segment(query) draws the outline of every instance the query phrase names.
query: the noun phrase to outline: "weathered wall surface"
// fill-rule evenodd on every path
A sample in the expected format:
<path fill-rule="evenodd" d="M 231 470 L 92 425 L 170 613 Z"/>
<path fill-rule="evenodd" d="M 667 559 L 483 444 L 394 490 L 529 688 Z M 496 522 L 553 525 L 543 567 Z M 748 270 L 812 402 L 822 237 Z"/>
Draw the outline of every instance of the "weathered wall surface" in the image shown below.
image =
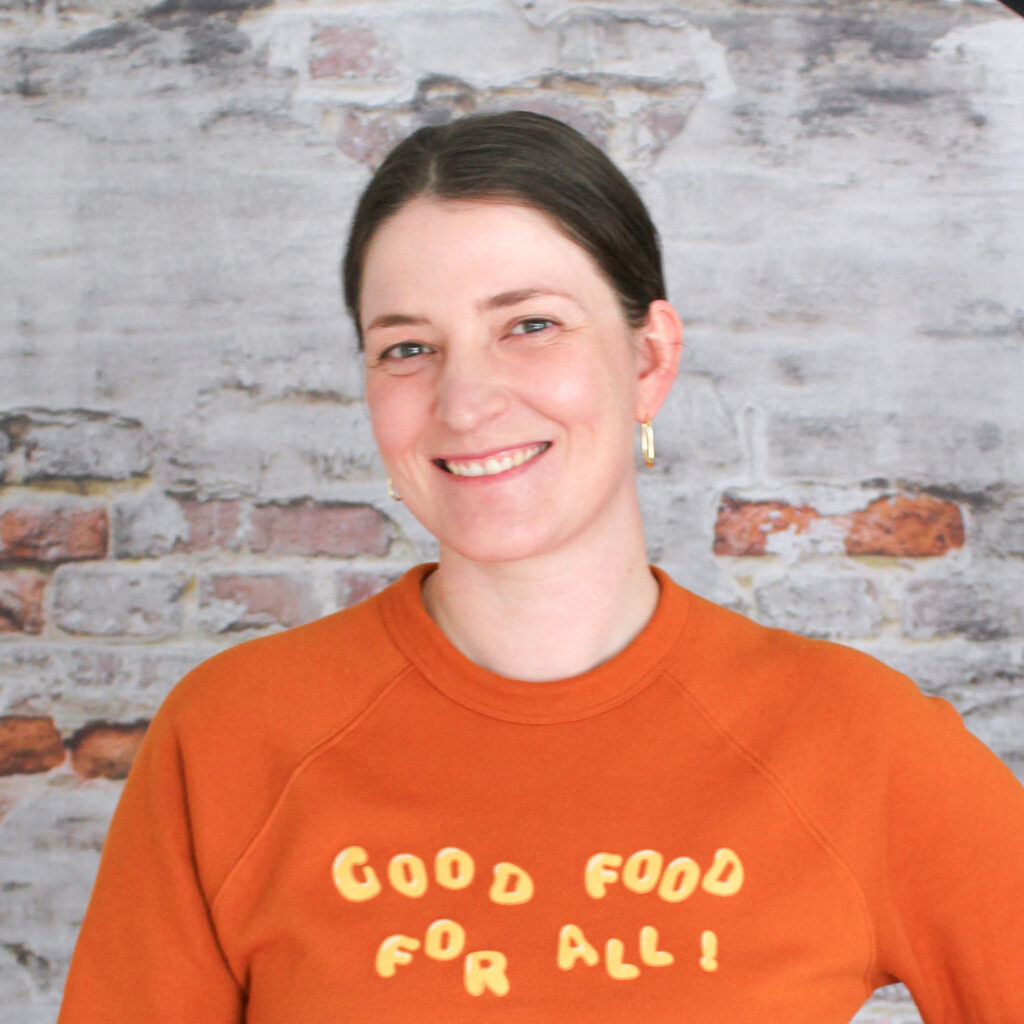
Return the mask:
<path fill-rule="evenodd" d="M 639 185 L 663 233 L 671 295 L 689 326 L 684 376 L 658 423 L 659 465 L 642 477 L 652 556 L 692 589 L 774 624 L 837 639 L 874 652 L 957 704 L 971 728 L 1024 776 L 1024 23 L 996 4 L 910 0 L 825 2 L 482 0 L 274 3 L 268 0 L 0 0 L 2 319 L 0 430 L 0 1017 L 30 1024 L 52 1020 L 108 819 L 146 722 L 181 673 L 224 644 L 312 618 L 366 595 L 434 549 L 403 508 L 388 501 L 361 400 L 360 371 L 337 289 L 337 261 L 354 198 L 385 149 L 413 127 L 476 109 L 527 107 L 564 117 L 607 148 Z M 899 990 L 870 1004 L 859 1019 L 906 1023 L 918 1018 Z"/>

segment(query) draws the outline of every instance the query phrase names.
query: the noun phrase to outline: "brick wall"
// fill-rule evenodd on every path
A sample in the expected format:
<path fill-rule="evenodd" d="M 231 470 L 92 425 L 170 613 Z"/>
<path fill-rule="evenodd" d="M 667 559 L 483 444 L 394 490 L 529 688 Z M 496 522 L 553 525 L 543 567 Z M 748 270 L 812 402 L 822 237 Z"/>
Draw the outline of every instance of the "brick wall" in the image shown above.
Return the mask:
<path fill-rule="evenodd" d="M 479 0 L 281 4 L 249 0 L 0 0 L 3 286 L 0 368 L 0 984 L 0 1018 L 51 1022 L 108 819 L 146 723 L 171 685 L 202 657 L 243 638 L 301 622 L 366 596 L 434 550 L 430 537 L 387 497 L 362 404 L 359 366 L 337 288 L 337 263 L 353 201 L 381 153 L 413 127 L 472 110 L 524 106 L 561 116 L 607 148 L 639 185 L 663 234 L 671 295 L 689 326 L 683 378 L 657 422 L 659 463 L 641 476 L 652 557 L 694 590 L 767 622 L 864 647 L 957 704 L 970 727 L 1024 777 L 1024 178 L 1024 23 L 995 3 L 894 0 L 827 2 Z M 882 993 L 857 1019 L 902 1024 L 919 1019 L 901 991 Z"/>

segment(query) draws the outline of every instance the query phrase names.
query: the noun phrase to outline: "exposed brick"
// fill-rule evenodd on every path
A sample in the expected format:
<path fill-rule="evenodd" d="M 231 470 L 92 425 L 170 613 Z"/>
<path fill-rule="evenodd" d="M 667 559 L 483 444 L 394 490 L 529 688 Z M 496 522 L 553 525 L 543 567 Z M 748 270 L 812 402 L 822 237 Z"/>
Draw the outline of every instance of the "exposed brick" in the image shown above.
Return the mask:
<path fill-rule="evenodd" d="M 341 571 L 335 575 L 336 600 L 339 608 L 348 607 L 367 599 L 382 590 L 393 582 L 402 574 L 401 570 L 375 572 L 367 571 Z"/>
<path fill-rule="evenodd" d="M 24 571 L 0 573 L 0 633 L 9 632 L 40 633 L 43 627 L 43 609 L 42 604 L 46 581 L 42 575 Z"/>
<path fill-rule="evenodd" d="M 380 164 L 388 152 L 402 137 L 402 129 L 385 113 L 347 108 L 342 117 L 337 137 L 337 145 L 342 153 L 364 166 L 375 167 Z"/>
<path fill-rule="evenodd" d="M 216 632 L 225 632 L 278 625 L 286 627 L 300 625 L 316 618 L 321 612 L 309 579 L 298 574 L 272 573 L 255 573 L 239 574 L 217 573 L 204 580 L 201 588 L 200 603 L 206 612 L 205 617 L 208 625 Z"/>
<path fill-rule="evenodd" d="M 378 79 L 394 72 L 394 63 L 384 51 L 377 36 L 370 26 L 362 24 L 351 23 L 322 27 L 314 35 L 309 69 L 311 78 Z"/>
<path fill-rule="evenodd" d="M 104 636 L 141 636 L 153 638 L 166 637 L 180 632 L 183 620 L 182 596 L 187 582 L 179 574 L 117 565 L 63 566 L 55 572 L 54 585 L 53 619 L 59 627 L 68 633 Z"/>
<path fill-rule="evenodd" d="M 92 723 L 77 731 L 69 740 L 72 768 L 82 778 L 104 778 L 117 780 L 126 778 L 149 723 L 139 721 L 131 723 Z"/>
<path fill-rule="evenodd" d="M 718 555 L 765 555 L 767 535 L 789 530 L 798 533 L 806 533 L 811 523 L 822 517 L 816 510 L 808 506 L 793 506 L 781 501 L 747 502 L 726 497 L 720 506 L 715 527 L 714 552 Z"/>
<path fill-rule="evenodd" d="M 256 507 L 251 516 L 251 547 L 253 551 L 275 554 L 323 555 L 349 557 L 360 554 L 384 555 L 391 541 L 388 520 L 372 506 L 308 501 L 288 505 L 267 505 Z"/>
<path fill-rule="evenodd" d="M 118 557 L 156 557 L 172 553 L 191 553 L 215 550 L 237 550 L 241 544 L 242 506 L 240 502 L 227 500 L 174 499 L 160 493 L 152 493 L 142 498 L 130 497 L 118 501 L 113 508 L 113 552 Z"/>
<path fill-rule="evenodd" d="M 237 501 L 223 500 L 200 501 L 188 498 L 180 503 L 186 520 L 186 536 L 176 546 L 176 551 L 191 552 L 213 549 L 234 549 L 238 547 L 241 521 L 241 503 Z"/>
<path fill-rule="evenodd" d="M 849 555 L 884 555 L 918 557 L 939 556 L 954 548 L 962 548 L 964 541 L 964 528 L 960 509 L 956 504 L 926 495 L 911 496 L 898 495 L 875 500 L 864 509 L 845 516 L 835 517 L 845 527 L 845 549 Z"/>
<path fill-rule="evenodd" d="M 106 557 L 109 527 L 107 506 L 96 502 L 72 504 L 63 499 L 55 505 L 37 500 L 24 500 L 0 510 L 0 560 L 24 562 L 32 561 L 49 563 Z"/>
<path fill-rule="evenodd" d="M 767 537 L 787 530 L 798 535 L 808 533 L 815 522 L 822 521 L 841 534 L 846 553 L 852 555 L 883 555 L 913 557 L 939 556 L 964 544 L 964 526 L 959 506 L 929 495 L 895 495 L 877 499 L 863 509 L 850 513 L 825 516 L 808 505 L 795 506 L 779 501 L 746 502 L 727 496 L 720 505 L 715 530 L 714 552 L 718 555 L 764 555 L 769 549 Z"/>
<path fill-rule="evenodd" d="M 29 774 L 45 772 L 61 764 L 65 757 L 65 749 L 60 735 L 50 717 L 0 716 L 0 775 Z"/>
<path fill-rule="evenodd" d="M 758 618 L 763 624 L 793 631 L 809 636 L 828 638 L 847 638 L 875 636 L 880 632 L 883 620 L 882 603 L 874 585 L 870 580 L 860 577 L 822 575 L 780 579 L 756 588 L 755 597 Z"/>
<path fill-rule="evenodd" d="M 140 498 L 134 496 L 117 501 L 113 509 L 113 553 L 118 557 L 157 557 L 171 553 L 190 553 L 214 550 L 237 550 L 241 544 L 242 506 L 238 501 L 216 500 L 174 499 L 158 492 Z"/>
<path fill-rule="evenodd" d="M 678 136 L 685 126 L 689 110 L 683 109 L 680 103 L 668 103 L 655 101 L 645 106 L 640 115 L 640 120 L 652 138 L 651 153 L 653 157 L 658 156 L 671 141 Z"/>
<path fill-rule="evenodd" d="M 25 457 L 24 479 L 28 481 L 63 478 L 124 480 L 147 473 L 151 464 L 149 439 L 141 423 L 135 420 L 104 413 L 78 410 L 63 412 L 43 410 L 28 410 L 21 414 L 20 435 Z"/>

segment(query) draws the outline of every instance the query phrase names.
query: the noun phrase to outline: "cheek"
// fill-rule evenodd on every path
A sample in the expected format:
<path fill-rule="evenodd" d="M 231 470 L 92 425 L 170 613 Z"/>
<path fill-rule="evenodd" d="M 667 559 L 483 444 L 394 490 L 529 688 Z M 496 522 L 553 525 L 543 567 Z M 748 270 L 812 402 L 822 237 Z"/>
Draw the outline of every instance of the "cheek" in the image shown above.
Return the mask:
<path fill-rule="evenodd" d="M 578 422 L 596 423 L 623 418 L 631 420 L 634 401 L 633 370 L 629 357 L 623 346 L 611 346 L 607 348 L 595 341 L 594 346 L 574 352 L 573 357 L 547 374 L 534 376 L 534 380 L 543 379 L 545 391 L 552 405 L 561 409 L 566 417 Z"/>
<path fill-rule="evenodd" d="M 423 417 L 422 403 L 415 387 L 406 379 L 381 378 L 367 380 L 366 387 L 367 406 L 377 447 L 384 458 L 397 458 L 412 447 L 422 431 Z"/>

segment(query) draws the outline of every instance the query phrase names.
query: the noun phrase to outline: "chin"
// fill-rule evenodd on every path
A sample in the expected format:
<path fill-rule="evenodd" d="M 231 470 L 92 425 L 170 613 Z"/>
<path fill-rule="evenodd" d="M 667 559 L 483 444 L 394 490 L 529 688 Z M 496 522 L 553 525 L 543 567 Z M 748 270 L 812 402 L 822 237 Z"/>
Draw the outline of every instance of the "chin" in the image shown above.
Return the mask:
<path fill-rule="evenodd" d="M 439 535 L 442 552 L 448 550 L 464 559 L 475 562 L 492 564 L 515 562 L 550 553 L 558 547 L 551 536 L 540 536 L 535 532 L 520 531 L 502 532 L 491 530 L 468 530 L 456 533 L 448 533 Z"/>

